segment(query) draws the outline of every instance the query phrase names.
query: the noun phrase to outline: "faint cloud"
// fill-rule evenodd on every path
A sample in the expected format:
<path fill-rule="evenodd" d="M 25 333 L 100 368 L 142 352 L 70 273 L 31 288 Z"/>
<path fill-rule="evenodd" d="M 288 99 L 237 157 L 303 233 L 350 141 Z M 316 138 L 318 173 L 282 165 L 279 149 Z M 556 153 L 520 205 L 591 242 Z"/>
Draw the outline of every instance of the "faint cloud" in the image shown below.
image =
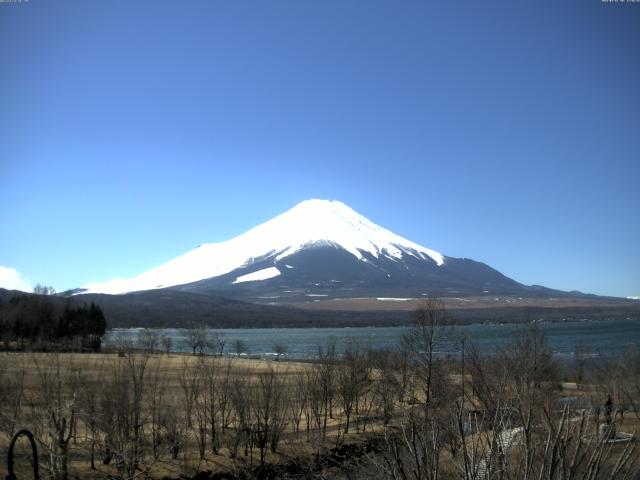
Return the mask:
<path fill-rule="evenodd" d="M 15 269 L 3 266 L 0 266 L 0 288 L 4 288 L 10 290 L 20 290 L 26 292 L 32 292 L 33 289 L 29 282 Z"/>

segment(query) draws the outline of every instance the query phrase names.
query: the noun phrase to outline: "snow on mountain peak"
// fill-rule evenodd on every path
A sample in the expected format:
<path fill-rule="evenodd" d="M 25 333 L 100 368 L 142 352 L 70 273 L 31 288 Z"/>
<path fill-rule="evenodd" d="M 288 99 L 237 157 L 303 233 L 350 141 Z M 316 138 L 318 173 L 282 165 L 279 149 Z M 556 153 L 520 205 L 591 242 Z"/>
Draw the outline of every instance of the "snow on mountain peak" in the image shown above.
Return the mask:
<path fill-rule="evenodd" d="M 218 243 L 204 244 L 187 253 L 131 279 L 117 279 L 104 283 L 93 283 L 85 286 L 86 293 L 123 293 L 185 284 L 225 274 L 241 267 L 250 265 L 257 259 L 273 257 L 274 263 L 307 247 L 330 244 L 342 248 L 359 259 L 365 260 L 363 253 L 369 253 L 375 257 L 384 256 L 394 259 L 401 259 L 404 254 L 424 259 L 430 258 L 438 265 L 444 264 L 444 258 L 440 253 L 411 242 L 372 222 L 340 201 L 312 199 L 303 201 L 284 213 L 230 240 Z M 264 279 L 278 275 L 274 268 Z M 252 277 L 238 281 L 250 281 Z"/>
<path fill-rule="evenodd" d="M 424 258 L 425 254 L 441 266 L 445 258 L 439 253 L 411 242 L 372 222 L 340 201 L 311 199 L 301 202 L 290 210 L 268 222 L 257 227 L 246 234 L 256 231 L 266 234 L 273 227 L 283 235 L 280 244 L 290 244 L 286 249 L 278 254 L 278 259 L 283 258 L 306 245 L 324 241 L 342 247 L 358 258 L 363 258 L 363 252 L 367 252 L 376 257 L 383 255 L 400 259 L 403 253 Z"/>

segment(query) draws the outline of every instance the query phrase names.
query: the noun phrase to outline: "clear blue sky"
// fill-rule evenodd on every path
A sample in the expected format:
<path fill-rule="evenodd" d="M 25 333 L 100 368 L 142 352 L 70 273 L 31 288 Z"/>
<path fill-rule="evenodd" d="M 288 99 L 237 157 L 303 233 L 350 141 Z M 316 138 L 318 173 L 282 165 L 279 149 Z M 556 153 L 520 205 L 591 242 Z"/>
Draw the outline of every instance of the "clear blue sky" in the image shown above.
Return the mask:
<path fill-rule="evenodd" d="M 640 4 L 585 0 L 413 2 L 377 1 L 85 1 L 32 0 L 0 5 L 0 265 L 18 270 L 28 281 L 50 284 L 60 290 L 119 276 L 130 277 L 204 243 L 228 239 L 308 198 L 336 198 L 396 233 L 446 254 L 481 260 L 523 283 L 620 296 L 640 294 Z"/>

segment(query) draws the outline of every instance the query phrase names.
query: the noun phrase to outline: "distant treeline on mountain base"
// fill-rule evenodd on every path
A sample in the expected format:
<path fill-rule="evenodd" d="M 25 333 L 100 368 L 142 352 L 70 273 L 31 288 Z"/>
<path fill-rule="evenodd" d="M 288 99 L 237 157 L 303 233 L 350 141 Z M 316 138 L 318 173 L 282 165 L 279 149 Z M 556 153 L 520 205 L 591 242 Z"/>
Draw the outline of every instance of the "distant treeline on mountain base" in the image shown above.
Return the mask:
<path fill-rule="evenodd" d="M 14 292 L 11 296 L 0 296 L 0 348 L 7 350 L 46 350 L 83 351 L 100 351 L 101 342 L 107 326 L 106 318 L 100 306 L 93 302 L 74 305 L 67 299 L 47 294 L 27 294 Z"/>
<path fill-rule="evenodd" d="M 289 306 L 254 304 L 218 296 L 191 293 L 168 289 L 157 290 L 118 295 L 91 294 L 70 296 L 28 294 L 0 289 L 0 328 L 4 332 L 18 329 L 11 334 L 27 343 L 57 339 L 70 349 L 87 349 L 101 332 L 100 322 L 106 322 L 106 328 L 188 328 L 194 324 L 216 328 L 272 328 L 402 326 L 412 324 L 412 311 L 340 311 L 306 310 Z M 459 324 L 482 323 L 525 323 L 541 320 L 552 321 L 619 318 L 640 318 L 640 302 L 613 306 L 609 305 L 581 307 L 511 307 L 447 309 L 450 322 Z M 8 333 L 0 333 L 0 338 L 5 338 Z"/>

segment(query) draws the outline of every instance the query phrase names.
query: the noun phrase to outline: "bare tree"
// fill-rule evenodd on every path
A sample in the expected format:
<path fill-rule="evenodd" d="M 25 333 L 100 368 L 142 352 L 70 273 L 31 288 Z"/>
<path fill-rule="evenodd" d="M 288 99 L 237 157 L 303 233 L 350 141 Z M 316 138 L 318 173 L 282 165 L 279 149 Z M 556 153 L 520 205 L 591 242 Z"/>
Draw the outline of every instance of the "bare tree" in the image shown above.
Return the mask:
<path fill-rule="evenodd" d="M 249 456 L 249 447 L 252 447 L 251 428 L 251 388 L 246 373 L 237 372 L 231 379 L 230 388 L 230 397 L 233 410 L 233 424 L 232 437 L 229 444 L 230 454 L 232 458 L 236 458 L 239 446 L 244 444 L 244 455 Z"/>
<path fill-rule="evenodd" d="M 219 375 L 215 377 L 217 385 L 217 394 L 218 410 L 220 417 L 220 426 L 223 435 L 230 422 L 231 410 L 231 393 L 232 387 L 231 383 L 232 377 L 232 372 L 233 358 L 227 358 L 220 369 L 221 371 Z"/>
<path fill-rule="evenodd" d="M 433 402 L 435 393 L 433 387 L 437 376 L 441 375 L 440 367 L 444 364 L 435 352 L 437 348 L 443 340 L 449 337 L 450 333 L 446 328 L 448 320 L 443 301 L 436 297 L 430 297 L 422 301 L 414 313 L 414 324 L 401 339 L 414 365 L 415 379 L 422 390 L 424 407 L 428 410 Z"/>
<path fill-rule="evenodd" d="M 0 431 L 5 437 L 6 445 L 15 432 L 23 417 L 26 368 L 24 357 L 21 357 L 15 368 L 9 369 L 5 361 L 0 361 L 0 404 L 4 407 L 0 409 Z"/>
<path fill-rule="evenodd" d="M 182 409 L 184 412 L 186 424 L 188 429 L 192 429 L 193 413 L 194 404 L 200 388 L 200 378 L 198 365 L 188 361 L 187 357 L 183 359 L 179 375 L 179 383 L 182 395 Z"/>
<path fill-rule="evenodd" d="M 510 375 L 510 391 L 513 395 L 512 400 L 515 419 L 523 433 L 525 454 L 524 461 L 524 470 L 526 475 L 530 475 L 535 461 L 534 455 L 535 449 L 533 434 L 538 420 L 544 407 L 550 409 L 548 402 L 558 396 L 553 394 L 554 384 L 550 382 L 558 375 L 557 366 L 552 358 L 552 353 L 546 343 L 546 339 L 542 331 L 533 325 L 525 331 L 516 333 L 514 341 L 506 348 L 502 350 L 503 360 Z"/>
<path fill-rule="evenodd" d="M 281 356 L 285 354 L 287 350 L 286 346 L 282 343 L 278 342 L 273 347 L 274 352 L 276 355 L 276 360 L 279 361 Z"/>
<path fill-rule="evenodd" d="M 204 324 L 192 324 L 186 331 L 184 340 L 187 347 L 191 350 L 193 355 L 199 354 L 200 355 L 204 355 L 209 346 L 208 330 Z"/>
<path fill-rule="evenodd" d="M 630 346 L 619 361 L 619 368 L 621 372 L 619 389 L 621 403 L 625 403 L 632 409 L 635 414 L 636 418 L 640 419 L 640 352 L 637 346 Z M 624 410 L 621 406 L 621 415 L 624 415 Z"/>
<path fill-rule="evenodd" d="M 99 444 L 100 431 L 101 421 L 100 417 L 102 413 L 100 406 L 100 386 L 97 381 L 86 376 L 84 379 L 84 385 L 80 392 L 78 417 L 83 423 L 85 427 L 85 435 L 89 434 L 89 462 L 91 470 L 96 470 L 95 460 L 96 448 Z M 97 377 L 100 378 L 106 373 L 103 359 L 98 365 L 97 372 Z"/>
<path fill-rule="evenodd" d="M 211 339 L 210 343 L 213 350 L 213 354 L 218 356 L 222 356 L 224 354 L 224 350 L 226 345 L 226 341 L 224 333 L 220 332 L 214 332 Z"/>
<path fill-rule="evenodd" d="M 445 362 L 435 352 L 446 332 L 447 317 L 444 305 L 440 299 L 431 297 L 424 300 L 414 314 L 414 324 L 403 338 L 403 346 L 407 351 L 414 370 L 413 382 L 419 394 L 411 399 L 414 405 L 403 411 L 403 416 L 398 430 L 387 430 L 386 441 L 387 448 L 383 455 L 383 471 L 392 478 L 423 480 L 434 480 L 439 478 L 446 427 L 442 411 L 450 404 L 452 390 Z"/>
<path fill-rule="evenodd" d="M 307 411 L 306 415 L 307 421 L 307 431 L 309 431 L 309 423 L 311 423 L 315 429 L 320 441 L 324 439 L 326 428 L 325 424 L 323 420 L 326 416 L 326 410 L 328 403 L 326 396 L 327 391 L 323 384 L 323 377 L 320 367 L 313 367 L 305 370 L 305 388 L 307 401 L 306 404 Z"/>
<path fill-rule="evenodd" d="M 44 295 L 48 296 L 57 294 L 55 288 L 38 283 L 34 286 L 33 291 L 33 293 L 39 295 Z"/>
<path fill-rule="evenodd" d="M 149 470 L 156 459 L 152 457 L 150 462 L 144 462 L 145 425 L 148 421 L 144 407 L 148 403 L 147 396 L 150 390 L 147 368 L 150 357 L 150 352 L 135 353 L 131 350 L 125 350 L 112 365 L 111 372 L 105 379 L 105 390 L 109 392 L 103 396 L 102 403 L 106 441 L 105 461 L 109 463 L 115 456 L 119 479 L 130 479 Z"/>
<path fill-rule="evenodd" d="M 215 391 L 210 391 L 209 375 L 209 371 L 214 370 L 210 362 L 206 362 L 203 356 L 198 361 L 195 370 L 195 375 L 197 379 L 194 404 L 196 435 L 199 457 L 201 461 L 205 458 L 209 425 L 215 421 L 215 410 L 213 416 L 211 416 L 212 401 L 215 402 Z"/>
<path fill-rule="evenodd" d="M 218 387 L 219 387 L 218 374 L 219 376 L 217 359 L 212 359 L 206 362 L 203 362 L 202 366 L 203 392 L 199 406 L 204 412 L 206 422 L 205 429 L 208 425 L 209 430 L 211 449 L 212 453 L 217 454 L 220 442 L 219 435 L 220 415 L 218 409 L 220 393 Z"/>
<path fill-rule="evenodd" d="M 590 353 L 588 346 L 581 342 L 580 342 L 575 345 L 574 349 L 573 358 L 573 367 L 576 385 L 579 390 L 581 385 L 584 381 L 585 375 L 585 371 L 587 359 Z"/>
<path fill-rule="evenodd" d="M 271 366 L 268 366 L 266 371 L 258 374 L 258 383 L 253 400 L 254 405 L 252 409 L 253 415 L 253 420 L 251 423 L 252 432 L 259 450 L 261 464 L 265 463 L 265 456 L 268 446 L 275 454 L 279 442 L 282 430 L 283 424 L 286 418 L 286 405 L 282 382 Z"/>
<path fill-rule="evenodd" d="M 139 348 L 148 353 L 153 353 L 157 350 L 159 339 L 159 335 L 157 330 L 147 328 L 139 332 L 137 341 Z"/>
<path fill-rule="evenodd" d="M 167 418 L 167 412 L 173 408 L 166 394 L 167 386 L 167 378 L 163 369 L 163 365 L 160 357 L 158 357 L 156 362 L 153 363 L 147 373 L 147 385 L 145 399 L 145 409 L 147 413 L 149 421 L 148 430 L 151 437 L 151 442 L 153 458 L 156 460 L 160 459 L 161 455 L 175 446 L 169 440 L 168 428 L 171 421 L 175 420 L 175 416 L 171 418 Z"/>
<path fill-rule="evenodd" d="M 336 347 L 336 342 L 335 338 L 330 338 L 325 348 L 319 347 L 317 363 L 318 367 L 318 378 L 322 392 L 322 399 L 324 403 L 323 416 L 323 436 L 326 431 L 327 423 L 329 418 L 333 418 L 333 409 L 335 397 L 335 386 L 336 380 L 335 375 L 338 357 Z"/>
<path fill-rule="evenodd" d="M 233 343 L 233 349 L 234 353 L 238 356 L 245 354 L 247 354 L 249 350 L 247 344 L 244 340 L 240 339 L 236 339 Z"/>
<path fill-rule="evenodd" d="M 307 433 L 309 430 L 309 423 L 310 415 L 308 411 L 307 388 L 306 389 L 305 375 L 302 373 L 295 373 L 290 382 L 292 386 L 292 396 L 289 411 L 293 428 L 295 433 L 300 433 L 300 426 L 303 416 L 307 418 Z"/>
<path fill-rule="evenodd" d="M 163 348 L 167 356 L 169 356 L 171 352 L 173 343 L 173 340 L 171 336 L 167 335 L 166 335 L 162 337 L 162 342 Z"/>
<path fill-rule="evenodd" d="M 70 443 L 75 434 L 75 426 L 78 416 L 78 406 L 81 386 L 83 382 L 81 369 L 70 362 L 64 362 L 58 354 L 46 355 L 45 362 L 40 362 L 36 356 L 32 358 L 34 367 L 38 374 L 38 392 L 40 396 L 34 402 L 34 409 L 40 417 L 42 430 L 39 434 L 49 458 L 47 465 L 51 477 L 57 480 L 67 480 L 69 476 L 69 453 Z"/>
<path fill-rule="evenodd" d="M 377 371 L 378 375 L 373 384 L 373 393 L 377 410 L 381 411 L 384 425 L 388 425 L 392 418 L 395 408 L 395 401 L 398 391 L 401 387 L 401 383 L 398 378 L 396 372 L 393 352 L 386 350 L 382 350 L 373 353 L 371 358 L 373 366 Z"/>
<path fill-rule="evenodd" d="M 352 339 L 348 342 L 347 349 L 342 360 L 338 365 L 336 378 L 337 388 L 345 420 L 344 433 L 348 433 L 353 411 L 357 410 L 359 399 L 368 383 L 370 378 L 370 369 L 368 360 L 360 353 L 358 344 Z"/>

